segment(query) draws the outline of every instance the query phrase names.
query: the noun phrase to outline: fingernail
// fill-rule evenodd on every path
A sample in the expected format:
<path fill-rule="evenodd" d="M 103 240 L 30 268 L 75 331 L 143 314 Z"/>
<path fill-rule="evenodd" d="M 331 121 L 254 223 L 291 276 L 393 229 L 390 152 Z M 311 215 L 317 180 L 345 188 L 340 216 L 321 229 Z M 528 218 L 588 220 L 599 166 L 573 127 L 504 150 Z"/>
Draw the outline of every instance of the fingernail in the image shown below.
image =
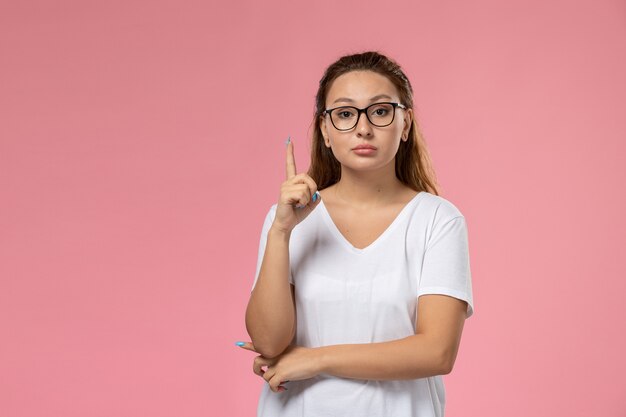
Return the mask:
<path fill-rule="evenodd" d="M 237 346 L 241 346 L 239 347 L 246 345 L 244 344 L 246 343 L 239 341 L 235 343 Z"/>
<path fill-rule="evenodd" d="M 313 202 L 316 202 L 319 197 L 321 197 L 321 195 L 316 191 L 313 196 L 312 198 Z"/>
<path fill-rule="evenodd" d="M 285 142 L 286 147 L 290 142 L 290 135 L 286 141 Z"/>

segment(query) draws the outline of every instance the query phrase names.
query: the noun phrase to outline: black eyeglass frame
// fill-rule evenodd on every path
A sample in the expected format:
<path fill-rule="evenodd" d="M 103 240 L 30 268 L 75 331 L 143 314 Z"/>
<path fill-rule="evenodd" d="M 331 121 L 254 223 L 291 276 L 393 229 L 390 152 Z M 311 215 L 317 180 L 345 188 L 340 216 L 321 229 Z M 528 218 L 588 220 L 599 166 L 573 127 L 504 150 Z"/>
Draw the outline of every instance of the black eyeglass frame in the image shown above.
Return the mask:
<path fill-rule="evenodd" d="M 357 126 L 360 118 L 361 113 L 365 113 L 367 119 L 373 126 L 380 127 L 385 127 L 391 125 L 395 119 L 396 108 L 399 107 L 402 109 L 407 109 L 407 107 L 400 103 L 392 102 L 377 102 L 370 105 L 364 108 L 360 109 L 356 107 L 352 106 L 341 106 L 330 109 L 326 109 L 322 112 L 322 116 L 325 116 L 326 114 L 330 115 L 330 119 L 332 124 L 334 128 L 340 131 L 347 131 L 352 129 Z M 370 107 L 383 104 L 389 104 L 393 106 L 393 113 L 391 121 L 385 125 L 378 125 L 372 122 L 369 117 L 367 111 Z M 357 111 L 357 118 L 355 123 L 352 127 L 345 129 L 340 129 L 335 126 L 332 116 L 332 111 L 339 109 L 344 109 L 349 108 L 353 109 Z"/>

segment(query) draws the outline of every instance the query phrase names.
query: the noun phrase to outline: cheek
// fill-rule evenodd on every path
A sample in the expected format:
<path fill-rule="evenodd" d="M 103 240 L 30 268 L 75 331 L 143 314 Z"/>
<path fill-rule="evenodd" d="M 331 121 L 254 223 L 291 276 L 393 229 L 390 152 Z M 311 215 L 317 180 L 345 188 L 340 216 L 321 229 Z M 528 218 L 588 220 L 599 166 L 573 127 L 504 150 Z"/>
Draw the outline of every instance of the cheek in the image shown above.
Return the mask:
<path fill-rule="evenodd" d="M 329 131 L 326 137 L 328 138 L 325 141 L 326 145 L 330 148 L 334 150 L 339 150 L 339 147 L 340 149 L 342 143 L 347 143 L 348 138 L 342 138 L 340 132 L 333 131 Z"/>
<path fill-rule="evenodd" d="M 404 123 L 402 119 L 399 119 L 397 124 L 395 124 L 395 130 L 394 128 L 395 133 L 399 136 L 401 135 L 404 129 Z"/>
<path fill-rule="evenodd" d="M 351 151 L 347 144 L 349 140 L 340 137 L 335 134 L 329 137 L 329 144 L 328 148 L 339 162 L 345 160 L 346 155 Z"/>

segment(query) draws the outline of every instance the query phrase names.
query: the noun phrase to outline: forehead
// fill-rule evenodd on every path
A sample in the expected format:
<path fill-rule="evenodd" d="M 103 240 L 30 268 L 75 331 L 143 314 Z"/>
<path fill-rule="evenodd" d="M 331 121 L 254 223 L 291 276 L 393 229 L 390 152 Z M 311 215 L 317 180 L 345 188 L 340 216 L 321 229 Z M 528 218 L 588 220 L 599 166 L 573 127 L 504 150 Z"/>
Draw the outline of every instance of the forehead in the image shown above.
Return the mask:
<path fill-rule="evenodd" d="M 340 99 L 346 98 L 351 100 L 357 104 L 366 104 L 370 102 L 370 98 L 378 95 L 385 94 L 390 96 L 394 102 L 399 99 L 397 89 L 387 77 L 378 73 L 371 71 L 351 71 L 340 76 L 333 81 L 328 91 L 325 104 L 329 105 Z M 342 100 L 341 102 L 347 102 Z"/>

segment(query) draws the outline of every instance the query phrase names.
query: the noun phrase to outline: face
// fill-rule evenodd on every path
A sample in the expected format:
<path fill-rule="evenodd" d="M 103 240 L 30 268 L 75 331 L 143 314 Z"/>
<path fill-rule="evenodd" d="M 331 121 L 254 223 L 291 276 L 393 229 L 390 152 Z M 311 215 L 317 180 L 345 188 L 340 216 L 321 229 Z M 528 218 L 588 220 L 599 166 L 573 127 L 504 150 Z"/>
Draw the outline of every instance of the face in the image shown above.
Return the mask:
<path fill-rule="evenodd" d="M 413 115 L 411 109 L 403 109 L 396 107 L 394 121 L 388 126 L 378 127 L 370 123 L 365 114 L 361 113 L 356 126 L 350 130 L 344 131 L 337 130 L 332 124 L 330 115 L 321 116 L 320 126 L 326 148 L 330 148 L 342 167 L 357 170 L 376 170 L 393 164 L 401 141 L 407 141 Z M 326 98 L 326 110 L 342 106 L 353 106 L 361 109 L 374 103 L 387 102 L 401 103 L 396 88 L 388 78 L 378 73 L 370 71 L 352 71 L 338 77 L 331 85 Z M 370 151 L 361 151 L 354 149 L 359 145 L 370 145 L 376 149 Z"/>

